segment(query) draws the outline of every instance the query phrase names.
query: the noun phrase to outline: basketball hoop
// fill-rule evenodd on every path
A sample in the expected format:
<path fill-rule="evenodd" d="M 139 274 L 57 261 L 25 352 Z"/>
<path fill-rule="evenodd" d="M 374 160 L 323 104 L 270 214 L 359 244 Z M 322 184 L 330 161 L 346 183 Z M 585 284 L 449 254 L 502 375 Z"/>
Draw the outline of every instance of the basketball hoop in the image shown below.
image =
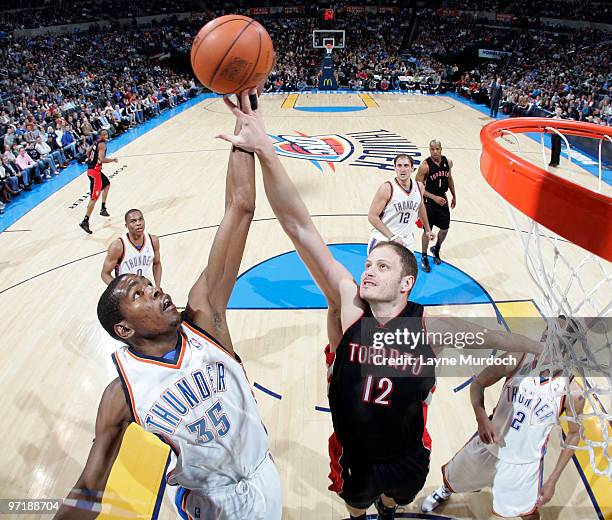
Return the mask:
<path fill-rule="evenodd" d="M 601 180 L 602 163 L 601 144 L 604 140 L 612 141 L 612 128 L 581 122 L 539 118 L 517 118 L 491 122 L 481 129 L 480 135 L 482 150 L 480 165 L 482 175 L 507 203 L 507 208 L 524 250 L 524 259 L 527 270 L 540 292 L 538 303 L 548 328 L 543 354 L 539 358 L 536 370 L 562 371 L 565 376 L 578 376 L 582 386 L 580 394 L 586 401 L 585 411 L 577 413 L 570 398 L 574 417 L 560 416 L 561 421 L 578 423 L 580 430 L 580 442 L 569 447 L 588 452 L 591 466 L 596 474 L 612 479 L 612 332 L 610 325 L 612 315 L 612 198 L 603 192 Z M 527 133 L 540 133 L 543 148 L 545 133 L 555 133 L 563 139 L 571 158 L 571 147 L 566 135 L 596 139 L 600 141 L 598 189 L 591 189 L 550 172 L 546 169 L 546 155 L 543 149 L 544 169 L 504 147 L 497 139 L 510 134 L 520 149 L 520 141 L 516 134 Z M 561 315 L 568 317 L 562 325 L 557 318 Z"/>
<path fill-rule="evenodd" d="M 334 47 L 334 44 L 332 43 L 326 43 L 325 46 L 327 55 L 333 54 L 332 53 Z"/>

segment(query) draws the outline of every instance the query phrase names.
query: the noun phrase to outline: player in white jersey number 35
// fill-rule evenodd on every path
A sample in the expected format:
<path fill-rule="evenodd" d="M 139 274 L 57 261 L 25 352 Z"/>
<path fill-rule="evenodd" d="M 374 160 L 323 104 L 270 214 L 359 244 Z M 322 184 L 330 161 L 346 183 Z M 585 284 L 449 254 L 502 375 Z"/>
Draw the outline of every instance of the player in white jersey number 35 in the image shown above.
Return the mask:
<path fill-rule="evenodd" d="M 125 343 L 112 357 L 119 375 L 105 390 L 99 406 L 95 429 L 95 439 L 82 474 L 55 518 L 93 519 L 101 509 L 101 496 L 124 433 L 130 422 L 135 422 L 167 443 L 171 449 L 171 460 L 167 474 L 168 491 L 182 518 L 213 520 L 277 520 L 281 518 L 282 502 L 279 476 L 268 450 L 268 438 L 240 358 L 234 351 L 226 320 L 226 309 L 239 269 L 255 205 L 254 155 L 234 147 L 229 158 L 225 213 L 210 250 L 207 266 L 190 290 L 185 311 L 180 315 L 170 298 L 143 276 L 124 273 L 111 281 L 98 302 L 98 318 L 108 334 Z M 242 107 L 250 106 L 248 93 L 242 93 Z M 234 132 L 241 131 L 239 122 Z"/>

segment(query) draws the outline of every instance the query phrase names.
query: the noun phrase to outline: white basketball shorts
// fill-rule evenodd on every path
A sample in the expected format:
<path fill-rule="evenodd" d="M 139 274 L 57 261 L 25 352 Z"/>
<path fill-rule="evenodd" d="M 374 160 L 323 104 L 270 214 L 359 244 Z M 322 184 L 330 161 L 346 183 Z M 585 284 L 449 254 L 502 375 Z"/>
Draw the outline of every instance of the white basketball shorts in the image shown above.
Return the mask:
<path fill-rule="evenodd" d="M 280 520 L 282 512 L 282 498 L 279 474 L 269 453 L 249 478 L 244 479 L 235 484 L 212 490 L 190 490 L 177 486 L 167 486 L 167 492 L 177 511 L 178 517 L 187 520 Z"/>
<path fill-rule="evenodd" d="M 447 464 L 442 467 L 442 473 L 445 486 L 453 492 L 467 492 L 478 491 L 487 487 L 491 488 L 493 497 L 493 512 L 497 515 L 503 517 L 513 517 L 531 514 L 536 510 L 536 504 L 540 493 L 543 465 L 543 460 L 524 464 L 513 464 L 499 459 L 490 452 L 476 433 L 466 444 Z"/>

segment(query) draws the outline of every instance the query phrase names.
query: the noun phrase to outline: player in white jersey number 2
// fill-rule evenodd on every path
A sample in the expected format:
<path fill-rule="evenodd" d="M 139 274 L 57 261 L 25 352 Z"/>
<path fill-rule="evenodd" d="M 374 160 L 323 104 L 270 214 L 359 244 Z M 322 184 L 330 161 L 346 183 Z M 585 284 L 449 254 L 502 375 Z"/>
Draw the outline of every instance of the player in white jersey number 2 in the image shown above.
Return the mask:
<path fill-rule="evenodd" d="M 125 274 L 113 279 L 99 300 L 98 319 L 109 334 L 127 344 L 112 356 L 120 376 L 107 386 L 100 402 L 95 429 L 95 439 L 84 469 L 55 518 L 87 519 L 96 517 L 101 508 L 101 496 L 124 433 L 130 422 L 135 422 L 167 443 L 171 449 L 171 460 L 166 477 L 169 491 L 181 518 L 213 520 L 277 520 L 281 519 L 282 503 L 279 476 L 268 450 L 268 437 L 239 357 L 234 351 L 226 319 L 227 304 L 236 280 L 255 206 L 254 155 L 233 147 L 228 164 L 225 213 L 213 241 L 206 267 L 190 290 L 185 311 L 180 315 L 170 298 L 141 275 Z M 242 106 L 251 113 L 249 95 L 244 92 L 241 97 Z M 234 132 L 241 131 L 239 122 Z"/>
<path fill-rule="evenodd" d="M 161 287 L 162 266 L 160 256 L 160 247 L 158 237 L 145 232 L 145 221 L 142 212 L 137 209 L 129 209 L 125 215 L 125 225 L 128 231 L 125 235 L 116 239 L 110 245 L 102 269 L 101 275 L 102 279 L 107 285 L 113 280 L 114 276 L 130 273 L 145 277 L 154 282 L 156 287 Z"/>
<path fill-rule="evenodd" d="M 539 518 L 538 508 L 550 501 L 554 494 L 557 481 L 575 451 L 570 448 L 562 449 L 554 469 L 543 484 L 543 460 L 550 432 L 557 423 L 559 415 L 565 411 L 570 417 L 572 413 L 571 398 L 577 414 L 583 412 L 584 402 L 576 383 L 567 377 L 535 372 L 537 358 L 532 354 L 525 354 L 515 363 L 488 366 L 478 375 L 470 387 L 470 394 L 478 425 L 478 431 L 442 469 L 444 485 L 426 498 L 422 505 L 422 511 L 428 513 L 450 498 L 452 493 L 478 491 L 486 487 L 491 488 L 493 497 L 493 512 L 499 517 L 518 517 L 531 520 Z M 484 406 L 484 390 L 504 377 L 506 379 L 492 417 L 487 416 Z M 565 441 L 567 445 L 576 445 L 579 439 L 579 424 L 568 420 L 568 430 Z M 570 395 L 570 399 L 565 399 L 565 394 Z"/>
<path fill-rule="evenodd" d="M 369 254 L 377 243 L 384 241 L 394 241 L 411 250 L 414 242 L 413 235 L 417 219 L 420 218 L 425 232 L 430 234 L 430 239 L 434 238 L 429 225 L 426 209 L 422 201 L 422 196 L 419 185 L 410 177 L 413 170 L 413 158 L 406 154 L 399 154 L 394 159 L 396 177 L 391 181 L 386 182 L 379 187 L 371 204 L 368 214 L 368 220 L 373 227 L 368 245 L 367 253 Z"/>

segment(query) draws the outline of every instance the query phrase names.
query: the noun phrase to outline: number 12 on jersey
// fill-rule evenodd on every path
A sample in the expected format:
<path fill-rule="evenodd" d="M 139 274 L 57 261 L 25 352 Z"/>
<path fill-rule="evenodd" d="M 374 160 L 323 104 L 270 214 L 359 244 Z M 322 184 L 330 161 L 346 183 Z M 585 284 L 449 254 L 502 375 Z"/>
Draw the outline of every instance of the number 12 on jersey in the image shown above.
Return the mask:
<path fill-rule="evenodd" d="M 379 378 L 374 378 L 369 374 L 364 381 L 364 387 L 361 401 L 384 406 L 388 406 L 392 403 L 389 397 L 393 389 L 393 381 L 390 379 L 385 377 Z M 372 402 L 374 392 L 377 395 Z"/>
<path fill-rule="evenodd" d="M 400 213 L 399 222 L 402 223 L 406 224 L 410 222 L 410 217 L 411 213 L 409 212 L 402 212 Z"/>

